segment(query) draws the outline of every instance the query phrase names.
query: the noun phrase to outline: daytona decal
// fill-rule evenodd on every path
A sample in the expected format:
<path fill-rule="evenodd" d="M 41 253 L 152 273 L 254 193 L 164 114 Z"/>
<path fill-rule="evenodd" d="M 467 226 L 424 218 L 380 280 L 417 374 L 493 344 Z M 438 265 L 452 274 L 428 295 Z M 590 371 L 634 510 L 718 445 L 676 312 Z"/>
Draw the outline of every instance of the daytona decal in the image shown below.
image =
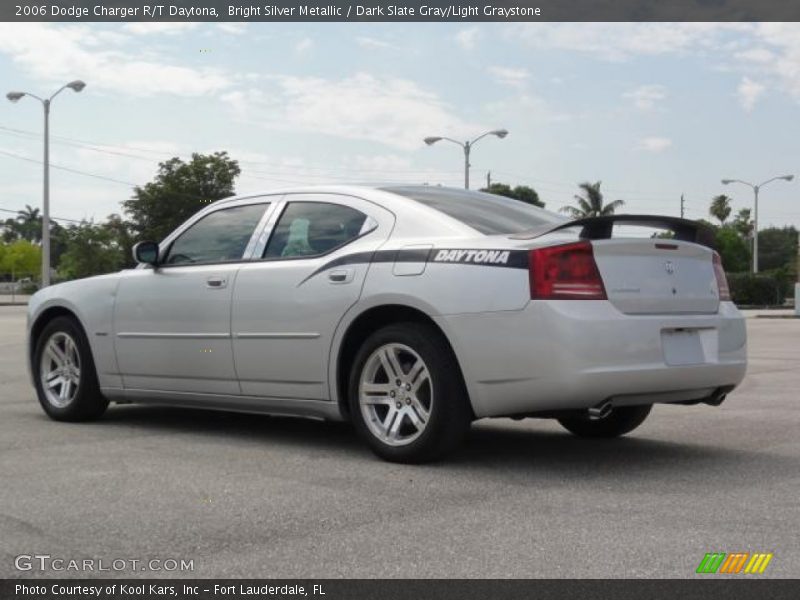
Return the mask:
<path fill-rule="evenodd" d="M 451 250 L 444 249 L 437 251 L 432 262 L 483 264 L 505 265 L 509 262 L 510 251 L 506 250 L 486 250 L 464 249 L 455 249 Z"/>

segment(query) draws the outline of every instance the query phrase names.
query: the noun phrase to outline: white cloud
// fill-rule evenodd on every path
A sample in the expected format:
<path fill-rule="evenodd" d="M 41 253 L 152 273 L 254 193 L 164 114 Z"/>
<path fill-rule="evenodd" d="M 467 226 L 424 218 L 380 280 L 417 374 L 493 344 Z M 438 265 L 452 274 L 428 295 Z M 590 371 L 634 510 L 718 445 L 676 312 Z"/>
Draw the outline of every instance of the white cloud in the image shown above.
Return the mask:
<path fill-rule="evenodd" d="M 279 76 L 266 77 L 263 87 L 246 91 L 235 91 L 225 94 L 223 98 L 240 118 L 261 123 L 270 128 L 336 136 L 343 138 L 368 140 L 403 149 L 415 149 L 420 147 L 422 138 L 436 132 L 446 132 L 450 135 L 463 135 L 479 129 L 466 123 L 454 115 L 452 108 L 435 94 L 422 88 L 413 81 L 398 78 L 378 77 L 365 73 L 360 73 L 337 80 L 314 77 Z"/>
<path fill-rule="evenodd" d="M 217 69 L 186 67 L 174 64 L 158 62 L 151 57 L 133 53 L 124 43 L 124 38 L 117 38 L 115 43 L 98 44 L 100 34 L 85 26 L 57 26 L 35 23 L 0 23 L 1 54 L 9 55 L 12 61 L 24 69 L 34 78 L 42 80 L 49 85 L 57 85 L 62 83 L 66 73 L 87 81 L 91 89 L 110 91 L 133 96 L 152 96 L 158 94 L 171 94 L 185 96 L 197 96 L 220 91 L 231 85 L 228 77 Z"/>
<path fill-rule="evenodd" d="M 639 148 L 647 152 L 658 153 L 663 151 L 672 146 L 672 140 L 668 138 L 662 137 L 652 136 L 643 138 L 639 143 Z"/>
<path fill-rule="evenodd" d="M 567 51 L 587 54 L 605 61 L 624 61 L 642 57 L 674 55 L 710 59 L 713 65 L 757 80 L 767 87 L 773 83 L 800 102 L 800 23 L 781 22 L 749 23 L 695 22 L 697 23 L 520 23 L 506 29 L 506 35 L 522 44 L 539 49 Z"/>
<path fill-rule="evenodd" d="M 295 44 L 294 49 L 296 53 L 300 54 L 304 54 L 312 50 L 314 46 L 314 40 L 308 37 L 306 37 L 301 39 Z"/>
<path fill-rule="evenodd" d="M 629 59 L 635 56 L 648 56 L 679 53 L 705 48 L 714 48 L 719 42 L 725 32 L 751 30 L 751 25 L 740 23 L 532 23 L 519 23 L 509 31 L 511 36 L 530 46 L 587 53 L 602 59 L 616 61 Z"/>
<path fill-rule="evenodd" d="M 179 35 L 197 29 L 201 23 L 167 22 L 134 22 L 126 23 L 122 28 L 127 32 L 136 35 Z"/>
<path fill-rule="evenodd" d="M 354 39 L 358 45 L 365 48 L 374 49 L 385 49 L 394 48 L 394 46 L 388 42 L 384 40 L 372 37 L 364 36 L 359 36 Z"/>
<path fill-rule="evenodd" d="M 471 28 L 463 29 L 456 34 L 455 37 L 456 42 L 465 50 L 470 50 L 475 47 L 480 37 L 480 31 L 478 27 L 469 27 Z"/>
<path fill-rule="evenodd" d="M 217 23 L 217 28 L 224 33 L 232 35 L 241 35 L 245 33 L 247 29 L 247 23 L 235 22 Z"/>
<path fill-rule="evenodd" d="M 651 84 L 649 85 L 642 85 L 623 94 L 623 98 L 627 99 L 633 102 L 634 106 L 639 110 L 646 111 L 654 109 L 658 103 L 666 98 L 666 92 L 664 87 L 660 85 Z"/>
<path fill-rule="evenodd" d="M 749 112 L 753 110 L 757 102 L 766 90 L 764 85 L 745 76 L 742 79 L 737 89 L 737 93 L 740 102 L 745 111 Z"/>
<path fill-rule="evenodd" d="M 776 57 L 774 53 L 762 47 L 754 47 L 736 53 L 736 58 L 740 60 L 755 63 L 765 64 L 770 63 L 775 60 Z"/>
<path fill-rule="evenodd" d="M 772 50 L 762 51 L 749 57 L 757 68 L 755 75 L 761 75 L 768 74 L 775 78 L 780 86 L 797 100 L 800 101 L 800 23 L 762 23 L 757 25 L 756 34 L 761 42 L 760 47 L 769 46 Z"/>
<path fill-rule="evenodd" d="M 530 74 L 526 69 L 520 68 L 497 66 L 493 66 L 488 69 L 490 74 L 500 84 L 512 87 L 520 88 L 525 86 L 529 80 Z"/>

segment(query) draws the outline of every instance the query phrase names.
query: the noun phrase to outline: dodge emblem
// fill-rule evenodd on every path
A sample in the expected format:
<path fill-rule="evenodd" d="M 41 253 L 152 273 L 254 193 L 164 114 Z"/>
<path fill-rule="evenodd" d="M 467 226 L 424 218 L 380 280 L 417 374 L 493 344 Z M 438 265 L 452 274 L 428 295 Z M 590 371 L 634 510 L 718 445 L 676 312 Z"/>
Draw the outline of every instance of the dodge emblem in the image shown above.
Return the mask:
<path fill-rule="evenodd" d="M 665 264 L 665 269 L 667 273 L 671 275 L 675 273 L 675 269 L 674 265 L 672 261 L 666 261 Z"/>

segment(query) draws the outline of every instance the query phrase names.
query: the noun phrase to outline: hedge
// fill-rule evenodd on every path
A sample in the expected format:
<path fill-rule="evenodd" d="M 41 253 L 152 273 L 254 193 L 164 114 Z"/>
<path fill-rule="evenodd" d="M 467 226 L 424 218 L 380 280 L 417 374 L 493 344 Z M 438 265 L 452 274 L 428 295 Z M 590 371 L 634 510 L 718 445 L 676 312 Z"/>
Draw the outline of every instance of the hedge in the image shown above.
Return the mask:
<path fill-rule="evenodd" d="M 756 305 L 760 306 L 773 305 L 782 305 L 789 290 L 788 282 L 783 273 L 728 273 L 727 277 L 731 293 L 732 300 L 738 305 Z"/>

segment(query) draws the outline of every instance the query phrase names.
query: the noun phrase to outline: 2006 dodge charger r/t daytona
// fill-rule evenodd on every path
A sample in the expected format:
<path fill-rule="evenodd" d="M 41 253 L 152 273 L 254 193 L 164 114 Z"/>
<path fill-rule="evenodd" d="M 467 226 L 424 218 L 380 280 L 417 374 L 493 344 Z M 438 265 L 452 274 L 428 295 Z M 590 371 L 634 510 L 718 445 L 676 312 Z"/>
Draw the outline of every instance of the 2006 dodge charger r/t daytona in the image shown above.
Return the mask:
<path fill-rule="evenodd" d="M 743 378 L 747 367 L 745 322 L 731 300 L 719 257 L 708 245 L 708 231 L 695 222 L 671 217 L 620 215 L 571 221 L 537 207 L 498 196 L 434 186 L 330 186 L 286 190 L 217 201 L 200 211 L 159 244 L 141 241 L 134 249 L 136 269 L 51 286 L 36 293 L 28 304 L 29 362 L 40 404 L 53 420 L 75 421 L 100 417 L 110 401 L 163 404 L 349 420 L 378 455 L 391 461 L 420 462 L 437 458 L 460 443 L 473 420 L 485 417 L 553 417 L 575 435 L 613 438 L 631 431 L 644 421 L 654 403 L 718 405 Z M 631 228 L 644 226 L 669 232 L 657 237 L 631 236 Z"/>

